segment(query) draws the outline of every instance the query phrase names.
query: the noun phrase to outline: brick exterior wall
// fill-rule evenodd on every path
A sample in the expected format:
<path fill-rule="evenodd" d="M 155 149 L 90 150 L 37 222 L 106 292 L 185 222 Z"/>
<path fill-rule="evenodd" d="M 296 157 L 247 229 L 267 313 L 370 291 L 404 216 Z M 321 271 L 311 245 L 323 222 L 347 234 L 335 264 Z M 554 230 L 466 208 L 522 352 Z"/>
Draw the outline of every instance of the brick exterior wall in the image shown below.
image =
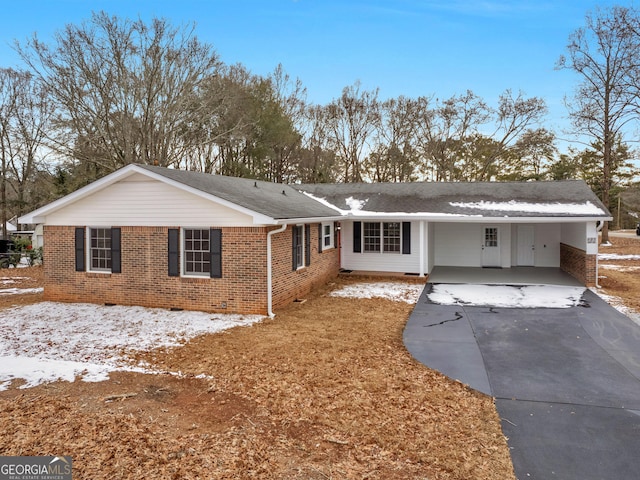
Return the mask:
<path fill-rule="evenodd" d="M 311 224 L 310 235 L 311 260 L 310 264 L 294 271 L 292 263 L 292 228 L 290 225 L 284 233 L 274 235 L 272 247 L 273 255 L 273 306 L 274 310 L 290 303 L 297 299 L 301 299 L 317 286 L 325 283 L 338 275 L 340 266 L 339 249 L 333 248 L 319 251 L 318 238 L 318 224 Z"/>
<path fill-rule="evenodd" d="M 584 250 L 562 243 L 560 244 L 560 268 L 564 271 L 568 273 L 587 286 L 595 286 L 597 282 L 597 274 L 596 269 L 597 255 L 593 254 L 587 254 Z"/>
<path fill-rule="evenodd" d="M 75 272 L 75 251 L 74 234 L 76 226 L 44 226 L 44 298 L 51 301 L 84 302 L 198 310 L 214 312 L 267 314 L 266 248 L 268 227 L 222 227 L 222 278 L 200 278 L 168 277 L 168 227 L 121 227 L 121 259 L 122 273 Z M 311 227 L 312 236 L 316 234 L 314 247 L 313 238 L 311 265 L 303 271 L 292 272 L 291 226 L 281 234 L 273 235 L 273 268 L 274 310 L 307 293 L 315 286 L 337 275 L 339 268 L 338 249 L 317 253 L 317 224 Z"/>

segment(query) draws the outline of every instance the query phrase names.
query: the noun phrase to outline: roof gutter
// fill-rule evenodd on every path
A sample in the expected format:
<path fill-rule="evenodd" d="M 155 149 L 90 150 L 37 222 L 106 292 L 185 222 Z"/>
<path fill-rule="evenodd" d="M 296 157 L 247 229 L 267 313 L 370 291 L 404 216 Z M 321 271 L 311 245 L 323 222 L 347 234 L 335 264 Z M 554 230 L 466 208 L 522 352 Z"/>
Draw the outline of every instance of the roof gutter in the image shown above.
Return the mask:
<path fill-rule="evenodd" d="M 285 223 L 278 229 L 269 231 L 267 234 L 267 313 L 270 318 L 276 317 L 272 310 L 273 304 L 273 300 L 272 296 L 273 292 L 272 269 L 272 235 L 284 232 L 287 228 L 289 224 Z"/>

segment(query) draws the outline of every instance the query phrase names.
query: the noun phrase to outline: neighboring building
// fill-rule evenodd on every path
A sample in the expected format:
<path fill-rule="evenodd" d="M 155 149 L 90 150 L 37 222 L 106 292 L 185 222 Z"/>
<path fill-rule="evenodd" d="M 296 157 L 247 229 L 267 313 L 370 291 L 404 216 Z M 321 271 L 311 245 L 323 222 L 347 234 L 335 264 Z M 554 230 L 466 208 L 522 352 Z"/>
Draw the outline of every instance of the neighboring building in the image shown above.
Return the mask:
<path fill-rule="evenodd" d="M 12 221 L 16 220 L 15 217 L 10 220 L 7 221 L 6 226 L 6 232 L 4 232 L 3 226 L 1 222 L 0 223 L 0 238 L 7 238 L 12 234 L 17 231 L 17 227 L 16 226 Z"/>
<path fill-rule="evenodd" d="M 21 223 L 44 224 L 45 298 L 51 300 L 123 304 L 228 312 L 273 314 L 273 310 L 305 296 L 313 288 L 345 270 L 406 273 L 424 277 L 437 265 L 481 267 L 541 266 L 562 268 L 586 284 L 596 283 L 597 227 L 611 216 L 584 182 L 480 183 L 440 183 L 308 185 L 293 186 L 141 165 L 130 165 L 19 219 Z"/>

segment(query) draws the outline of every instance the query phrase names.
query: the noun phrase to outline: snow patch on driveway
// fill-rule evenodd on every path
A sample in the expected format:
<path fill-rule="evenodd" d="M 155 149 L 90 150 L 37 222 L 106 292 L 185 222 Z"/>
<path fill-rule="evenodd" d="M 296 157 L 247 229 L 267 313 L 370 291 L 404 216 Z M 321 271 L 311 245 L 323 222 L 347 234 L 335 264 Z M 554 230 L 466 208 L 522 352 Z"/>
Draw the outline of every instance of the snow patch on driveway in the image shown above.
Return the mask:
<path fill-rule="evenodd" d="M 557 286 L 545 285 L 519 286 L 484 285 L 472 284 L 435 284 L 428 296 L 430 301 L 437 304 L 450 305 L 489 306 L 507 308 L 568 308 L 579 305 L 585 289 L 584 287 Z"/>
<path fill-rule="evenodd" d="M 136 307 L 43 302 L 0 311 L 0 390 L 6 389 L 14 379 L 24 379 L 27 383 L 20 388 L 26 388 L 59 379 L 73 381 L 77 376 L 86 381 L 104 381 L 112 371 L 151 371 L 148 366 L 136 364 L 129 359 L 133 353 L 161 347 L 173 347 L 181 345 L 197 335 L 217 332 L 238 326 L 247 326 L 259 321 L 264 317 L 253 315 L 214 314 L 190 311 L 173 312 L 165 310 Z"/>

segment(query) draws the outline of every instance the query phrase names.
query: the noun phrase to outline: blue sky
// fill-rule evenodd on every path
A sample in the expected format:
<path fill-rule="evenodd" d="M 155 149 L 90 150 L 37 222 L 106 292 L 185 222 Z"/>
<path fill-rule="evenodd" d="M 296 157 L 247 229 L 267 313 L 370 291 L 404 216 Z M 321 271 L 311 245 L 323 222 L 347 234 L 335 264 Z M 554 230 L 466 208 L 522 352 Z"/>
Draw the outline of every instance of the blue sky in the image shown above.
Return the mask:
<path fill-rule="evenodd" d="M 584 23 L 585 14 L 596 7 L 632 3 L 588 0 L 530 0 L 514 1 L 492 0 L 199 0 L 84 1 L 75 0 L 4 2 L 0 25 L 0 67 L 16 66 L 18 59 L 11 46 L 15 38 L 22 41 L 36 32 L 41 40 L 47 41 L 68 23 L 78 23 L 90 17 L 92 11 L 102 10 L 123 17 L 149 19 L 155 16 L 168 18 L 174 25 L 195 22 L 197 37 L 213 45 L 225 64 L 242 63 L 254 74 L 268 74 L 280 63 L 292 77 L 299 78 L 307 89 L 309 102 L 324 104 L 339 96 L 343 88 L 359 80 L 366 91 L 380 87 L 379 98 L 430 96 L 442 99 L 471 90 L 495 106 L 498 96 L 506 89 L 544 98 L 550 111 L 545 127 L 558 131 L 567 125 L 563 96 L 571 93 L 578 79 L 572 72 L 554 70 L 555 63 L 565 49 L 569 34 Z"/>

